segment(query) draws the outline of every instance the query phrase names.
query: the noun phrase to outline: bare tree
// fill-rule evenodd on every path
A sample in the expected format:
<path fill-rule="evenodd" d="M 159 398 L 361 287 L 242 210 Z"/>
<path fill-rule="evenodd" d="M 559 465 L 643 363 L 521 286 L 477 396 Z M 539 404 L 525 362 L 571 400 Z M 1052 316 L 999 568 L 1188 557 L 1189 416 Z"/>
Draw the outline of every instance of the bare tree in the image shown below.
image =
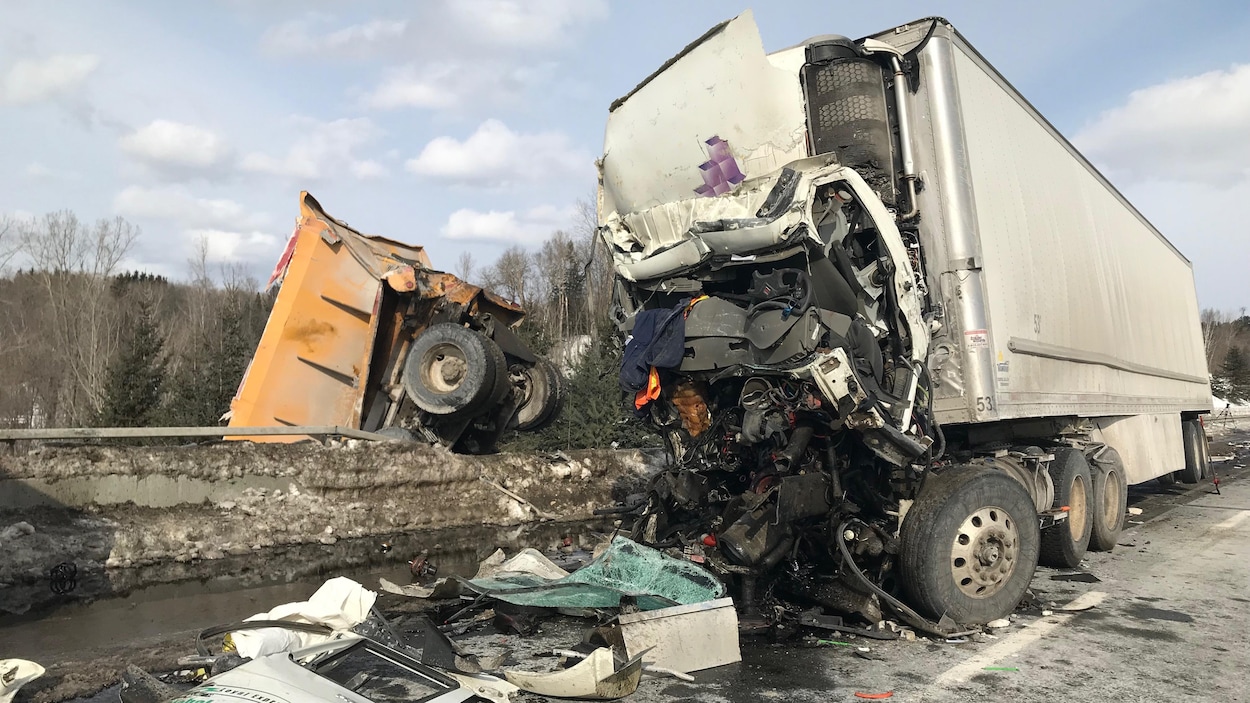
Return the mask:
<path fill-rule="evenodd" d="M 533 269 L 532 261 L 528 252 L 518 244 L 504 251 L 496 262 L 493 268 L 499 292 L 526 307 L 530 307 L 529 282 Z"/>
<path fill-rule="evenodd" d="M 467 250 L 463 250 L 459 255 L 456 266 L 456 274 L 461 280 L 469 281 L 475 272 L 475 262 L 472 253 Z"/>
<path fill-rule="evenodd" d="M 41 342 L 48 360 L 60 365 L 71 381 L 60 389 L 58 404 L 64 411 L 66 420 L 82 423 L 94 415 L 101 405 L 105 370 L 117 347 L 120 312 L 110 293 L 110 278 L 139 235 L 139 228 L 120 218 L 98 220 L 92 227 L 85 226 L 70 210 L 47 214 L 42 220 L 26 224 L 20 230 L 21 247 L 32 263 L 46 298 L 47 318 Z"/>
<path fill-rule="evenodd" d="M 18 250 L 14 242 L 17 226 L 13 218 L 7 215 L 0 215 L 0 272 L 2 274 L 6 266 L 16 254 Z"/>
<path fill-rule="evenodd" d="M 1238 318 L 1245 315 L 1244 307 L 1240 316 L 1231 312 L 1208 308 L 1202 310 L 1200 318 L 1208 369 L 1215 371 L 1219 369 L 1229 349 L 1235 341 L 1239 328 L 1234 323 Z"/>

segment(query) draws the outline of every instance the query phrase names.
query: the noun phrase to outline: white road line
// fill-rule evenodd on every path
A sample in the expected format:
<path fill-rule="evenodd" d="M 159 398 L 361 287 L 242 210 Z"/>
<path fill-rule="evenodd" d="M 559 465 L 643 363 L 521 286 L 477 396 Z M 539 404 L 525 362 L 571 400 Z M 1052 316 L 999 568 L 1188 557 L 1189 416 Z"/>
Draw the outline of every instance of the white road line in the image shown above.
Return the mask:
<path fill-rule="evenodd" d="M 1230 530 L 1245 520 L 1250 516 L 1250 512 L 1241 512 L 1215 525 L 1213 529 L 1220 530 Z"/>
<path fill-rule="evenodd" d="M 1058 627 L 1066 623 L 1078 613 L 1072 612 L 1059 612 L 1042 620 L 1037 621 L 984 650 L 979 654 L 948 670 L 936 678 L 935 684 L 940 686 L 963 682 L 997 662 L 1019 652 L 1042 638 Z M 1090 591 L 1080 596 L 1059 610 L 1081 610 L 1097 605 L 1107 597 L 1107 593 L 1099 591 Z"/>

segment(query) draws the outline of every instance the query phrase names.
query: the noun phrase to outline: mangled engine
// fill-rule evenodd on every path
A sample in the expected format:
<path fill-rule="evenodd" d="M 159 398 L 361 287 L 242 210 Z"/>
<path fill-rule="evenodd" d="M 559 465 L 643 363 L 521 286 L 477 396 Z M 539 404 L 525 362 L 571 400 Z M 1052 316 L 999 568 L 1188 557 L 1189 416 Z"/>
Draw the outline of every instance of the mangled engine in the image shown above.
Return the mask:
<path fill-rule="evenodd" d="M 749 610 L 778 593 L 878 620 L 881 600 L 896 591 L 893 575 L 900 520 L 941 445 L 939 429 L 933 425 L 925 357 L 929 331 L 921 321 L 923 279 L 915 234 L 898 232 L 886 211 L 872 212 L 866 186 L 854 172 L 827 163 L 823 168 L 801 171 L 787 168 L 756 186 L 767 195 L 753 217 L 693 223 L 684 244 L 700 242 L 710 253 L 652 280 L 627 280 L 637 269 L 624 268 L 617 292 L 623 326 L 630 328 L 620 380 L 637 413 L 665 437 L 675 463 L 652 482 L 648 496 L 635 507 L 634 538 L 657 545 L 681 547 L 704 556 L 707 565 L 738 585 L 740 602 Z"/>

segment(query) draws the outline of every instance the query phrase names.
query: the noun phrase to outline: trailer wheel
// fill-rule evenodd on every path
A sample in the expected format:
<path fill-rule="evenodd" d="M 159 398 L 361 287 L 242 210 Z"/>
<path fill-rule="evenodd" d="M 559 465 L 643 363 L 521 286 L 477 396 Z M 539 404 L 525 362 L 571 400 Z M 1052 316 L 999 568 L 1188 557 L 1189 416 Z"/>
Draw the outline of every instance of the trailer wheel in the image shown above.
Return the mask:
<path fill-rule="evenodd" d="M 1182 423 L 1182 428 L 1185 456 L 1185 468 L 1175 473 L 1182 482 L 1189 484 L 1196 484 L 1210 474 L 1209 457 L 1205 433 L 1197 420 L 1189 420 Z"/>
<path fill-rule="evenodd" d="M 1040 563 L 1047 566 L 1072 568 L 1078 566 L 1086 552 L 1091 538 L 1094 513 L 1091 504 L 1092 495 L 1090 466 L 1080 451 L 1067 447 L 1053 449 L 1055 457 L 1050 466 L 1049 472 L 1055 487 L 1055 508 L 1067 506 L 1067 519 L 1047 528 L 1041 535 Z"/>
<path fill-rule="evenodd" d="M 903 585 L 913 604 L 934 618 L 947 616 L 962 624 L 981 623 L 1009 615 L 1027 589 L 1037 564 L 1039 549 L 1039 534 L 1034 503 L 1025 488 L 1016 480 L 996 469 L 974 466 L 957 466 L 931 476 L 925 489 L 907 513 L 902 526 L 901 573 Z"/>
<path fill-rule="evenodd" d="M 1110 551 L 1115 547 L 1123 527 L 1127 505 L 1127 484 L 1123 463 L 1117 451 L 1108 446 L 1096 461 L 1092 474 L 1093 494 L 1093 513 L 1092 528 L 1089 548 L 1098 551 Z"/>
<path fill-rule="evenodd" d="M 539 358 L 536 364 L 527 367 L 519 365 L 514 368 L 513 383 L 521 392 L 521 402 L 516 415 L 517 429 L 521 431 L 535 431 L 550 425 L 560 413 L 566 397 L 565 377 L 553 363 L 544 358 Z"/>
<path fill-rule="evenodd" d="M 404 388 L 417 406 L 429 413 L 442 416 L 458 413 L 475 413 L 492 404 L 501 378 L 506 380 L 506 363 L 503 353 L 494 342 L 480 333 L 452 323 L 441 323 L 430 326 L 416 338 L 406 360 L 403 375 Z"/>

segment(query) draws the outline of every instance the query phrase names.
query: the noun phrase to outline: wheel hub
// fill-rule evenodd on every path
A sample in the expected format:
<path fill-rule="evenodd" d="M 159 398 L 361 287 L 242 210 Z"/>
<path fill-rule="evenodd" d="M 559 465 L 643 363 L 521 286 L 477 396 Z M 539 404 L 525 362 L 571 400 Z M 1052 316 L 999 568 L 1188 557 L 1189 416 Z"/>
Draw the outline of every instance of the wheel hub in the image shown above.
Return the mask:
<path fill-rule="evenodd" d="M 1007 582 L 1015 567 L 1019 548 L 1019 538 L 1016 526 L 1004 509 L 994 506 L 978 509 L 962 523 L 953 542 L 951 557 L 952 576 L 962 592 L 971 597 L 986 598 L 995 594 Z"/>
<path fill-rule="evenodd" d="M 450 344 L 440 344 L 432 348 L 426 353 L 422 366 L 423 381 L 427 387 L 439 393 L 448 393 L 456 389 L 465 381 L 468 371 L 468 364 L 461 350 Z"/>

